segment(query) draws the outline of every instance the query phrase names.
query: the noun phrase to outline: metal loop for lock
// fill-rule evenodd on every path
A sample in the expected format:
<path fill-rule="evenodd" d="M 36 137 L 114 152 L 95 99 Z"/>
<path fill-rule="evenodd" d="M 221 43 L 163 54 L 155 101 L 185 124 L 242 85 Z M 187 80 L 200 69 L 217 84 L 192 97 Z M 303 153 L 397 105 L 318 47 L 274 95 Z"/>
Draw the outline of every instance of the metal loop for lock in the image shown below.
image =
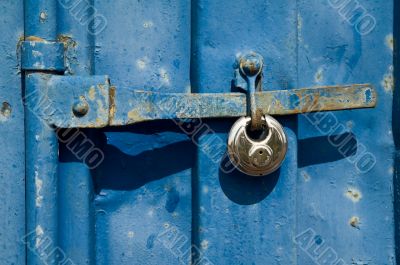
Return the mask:
<path fill-rule="evenodd" d="M 240 72 L 246 80 L 247 84 L 247 99 L 248 111 L 250 115 L 251 119 L 250 130 L 261 130 L 265 124 L 263 120 L 263 113 L 261 109 L 257 108 L 256 103 L 255 95 L 258 78 L 262 75 L 263 65 L 264 64 L 262 56 L 256 53 L 250 53 L 240 58 L 239 65 Z"/>
<path fill-rule="evenodd" d="M 239 171 L 252 176 L 263 176 L 272 173 L 278 169 L 284 160 L 287 150 L 287 138 L 283 128 L 278 121 L 270 116 L 266 115 L 261 118 L 267 124 L 263 135 L 260 140 L 253 139 L 247 134 L 247 129 L 251 122 L 251 117 L 241 117 L 232 127 L 228 139 L 228 151 L 229 157 L 232 163 Z"/>

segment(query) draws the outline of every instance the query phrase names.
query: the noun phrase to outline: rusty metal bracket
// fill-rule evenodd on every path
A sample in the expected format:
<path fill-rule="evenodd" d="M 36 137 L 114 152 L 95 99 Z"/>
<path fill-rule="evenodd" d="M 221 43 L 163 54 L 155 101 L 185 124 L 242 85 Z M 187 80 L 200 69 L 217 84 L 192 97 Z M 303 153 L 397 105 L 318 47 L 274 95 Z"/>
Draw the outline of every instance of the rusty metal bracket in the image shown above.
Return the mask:
<path fill-rule="evenodd" d="M 27 109 L 49 125 L 62 128 L 101 128 L 109 125 L 110 117 L 110 90 L 111 90 L 107 76 L 90 76 L 86 77 L 80 76 L 63 76 L 38 73 L 26 74 L 26 84 L 32 87 L 31 92 L 25 95 L 25 102 Z"/>
<path fill-rule="evenodd" d="M 246 94 L 240 93 L 204 93 L 200 94 L 188 93 L 162 93 L 132 90 L 119 90 L 111 86 L 107 76 L 60 76 L 45 74 L 27 74 L 27 81 L 38 87 L 37 94 L 26 95 L 36 98 L 28 101 L 33 105 L 28 107 L 49 124 L 57 127 L 66 128 L 78 127 L 83 128 L 99 128 L 107 126 L 123 126 L 152 120 L 173 119 L 189 119 L 235 117 L 245 116 L 247 112 Z M 377 96 L 374 88 L 367 84 L 322 87 L 256 92 L 256 104 L 265 114 L 274 115 L 286 115 L 322 111 L 330 111 L 363 108 L 371 108 L 376 106 Z"/>

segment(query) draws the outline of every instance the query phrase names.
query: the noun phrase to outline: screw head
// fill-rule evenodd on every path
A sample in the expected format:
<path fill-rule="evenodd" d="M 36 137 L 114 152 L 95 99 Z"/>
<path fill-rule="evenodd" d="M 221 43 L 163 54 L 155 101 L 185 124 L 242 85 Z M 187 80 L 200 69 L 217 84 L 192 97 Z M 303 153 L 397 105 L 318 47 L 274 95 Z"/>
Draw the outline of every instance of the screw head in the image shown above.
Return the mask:
<path fill-rule="evenodd" d="M 258 75 L 261 73 L 263 66 L 263 58 L 260 54 L 254 53 L 249 53 L 251 54 L 247 54 L 240 58 L 239 66 L 242 73 L 243 74 L 249 77 L 253 77 Z"/>
<path fill-rule="evenodd" d="M 80 96 L 79 98 L 74 104 L 72 108 L 73 112 L 76 117 L 82 117 L 86 115 L 88 113 L 89 109 L 89 105 L 86 100 L 84 96 Z"/>

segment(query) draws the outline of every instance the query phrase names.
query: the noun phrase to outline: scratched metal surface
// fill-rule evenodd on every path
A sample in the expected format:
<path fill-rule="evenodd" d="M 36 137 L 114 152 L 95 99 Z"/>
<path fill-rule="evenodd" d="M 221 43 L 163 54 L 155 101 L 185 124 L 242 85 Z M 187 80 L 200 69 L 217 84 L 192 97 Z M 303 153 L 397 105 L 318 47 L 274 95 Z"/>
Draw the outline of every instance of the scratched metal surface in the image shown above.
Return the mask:
<path fill-rule="evenodd" d="M 328 5 L 329 1 L 301 0 L 299 4 L 299 86 L 339 83 L 370 82 L 376 87 L 378 95 L 378 106 L 374 109 L 343 111 L 333 113 L 337 119 L 336 127 L 332 116 L 328 117 L 317 126 L 319 130 L 309 122 L 307 116 L 300 116 L 298 134 L 300 144 L 297 199 L 298 233 L 310 228 L 314 230 L 314 238 L 309 238 L 310 246 L 299 250 L 298 264 L 311 264 L 310 256 L 315 260 L 322 256 L 322 252 L 331 248 L 339 259 L 343 259 L 348 264 L 395 264 L 393 189 L 393 153 L 394 149 L 392 130 L 393 57 L 393 1 L 358 1 L 376 21 L 376 26 L 371 33 L 364 35 L 359 34 L 354 27 L 343 19 L 335 8 Z M 357 160 L 368 152 L 376 157 L 377 164 L 367 172 L 361 172 L 351 160 Z M 338 136 L 336 149 L 329 144 L 328 134 Z M 345 150 L 341 155 L 337 150 Z M 344 139 L 348 138 L 348 144 Z"/>
<path fill-rule="evenodd" d="M 43 88 L 26 95 L 25 98 L 37 98 L 39 102 L 44 102 L 40 106 L 45 105 L 48 109 L 47 111 L 39 108 L 34 108 L 38 111 L 35 113 L 49 124 L 61 128 L 101 128 L 109 125 L 109 113 L 110 107 L 109 98 L 110 90 L 109 81 L 107 76 L 92 76 L 88 77 L 82 76 L 65 76 L 45 74 L 31 74 L 30 78 L 35 79 L 36 84 L 37 82 Z M 87 113 L 82 117 L 74 113 L 72 106 L 79 103 L 83 103 L 87 104 Z"/>
<path fill-rule="evenodd" d="M 150 124 L 116 129 L 105 129 L 99 137 L 100 146 L 105 153 L 105 160 L 95 171 L 96 250 L 97 264 L 180 264 L 179 258 L 172 253 L 168 246 L 163 244 L 158 235 L 171 229 L 177 229 L 182 237 L 180 242 L 189 250 L 191 239 L 191 203 L 192 199 L 191 184 L 191 175 L 194 162 L 194 147 L 187 136 L 171 122 L 158 122 Z M 161 92 L 189 92 L 190 30 L 190 1 L 167 0 L 133 1 L 95 0 L 95 5 L 99 13 L 105 15 L 108 21 L 108 27 L 95 38 L 94 74 L 109 75 L 113 84 L 121 91 L 133 88 L 151 90 Z M 128 98 L 120 98 L 122 102 Z"/>
<path fill-rule="evenodd" d="M 187 119 L 210 118 L 228 118 L 245 116 L 247 114 L 246 97 L 244 93 L 177 93 L 160 93 L 134 90 L 120 91 L 116 88 L 116 98 L 117 105 L 112 109 L 116 110 L 111 112 L 109 124 L 113 126 L 119 126 L 152 120 L 163 119 Z M 274 115 L 292 115 L 307 112 L 311 112 L 375 107 L 377 99 L 374 89 L 368 85 L 353 85 L 349 86 L 331 86 L 284 90 L 267 91 L 260 93 L 256 93 L 256 104 L 265 114 Z"/>
<path fill-rule="evenodd" d="M 294 116 L 281 119 L 287 130 L 291 147 L 285 164 L 276 175 L 256 181 L 247 179 L 238 173 L 224 174 L 219 168 L 220 164 L 210 161 L 209 150 L 222 156 L 223 146 L 213 149 L 208 142 L 216 135 L 224 140 L 233 120 L 205 120 L 215 134 L 209 132 L 193 140 L 201 145 L 196 151 L 190 140 L 171 122 L 155 122 L 118 129 L 105 129 L 101 141 L 106 152 L 106 161 L 95 173 L 96 194 L 97 260 L 98 264 L 160 263 L 176 263 L 179 255 L 175 246 L 187 251 L 192 241 L 197 247 L 196 252 L 215 264 L 309 264 L 327 249 L 333 249 L 340 259 L 350 264 L 392 264 L 394 258 L 392 188 L 392 173 L 390 124 L 391 94 L 388 82 L 382 82 L 385 77 L 390 79 L 390 49 L 385 43 L 386 37 L 391 31 L 391 3 L 365 1 L 365 5 L 379 20 L 380 26 L 368 36 L 358 37 L 353 27 L 340 20 L 340 15 L 326 3 L 315 1 L 267 1 L 219 3 L 203 0 L 192 4 L 191 34 L 188 27 L 189 7 L 185 4 L 161 2 L 127 3 L 95 2 L 100 11 L 108 12 L 109 24 L 107 30 L 96 37 L 95 74 L 110 75 L 112 82 L 125 93 L 130 89 L 143 89 L 159 92 L 230 92 L 234 58 L 239 52 L 255 50 L 265 56 L 267 64 L 264 75 L 264 88 L 290 89 L 299 87 L 351 83 L 372 83 L 377 89 L 381 103 L 376 110 L 358 110 L 335 113 L 340 122 L 351 128 L 341 134 L 353 136 L 377 157 L 378 164 L 368 173 L 360 174 L 350 162 L 327 143 L 327 136 L 309 124 L 306 117 L 301 117 L 299 124 Z M 157 237 L 172 226 L 182 237 L 183 242 L 167 247 Z M 312 242 L 305 247 L 294 243 L 292 238 L 309 229 L 313 230 Z M 190 33 L 192 45 L 191 88 L 189 86 L 189 38 Z M 379 141 L 370 138 L 369 130 L 380 136 Z M 247 12 L 252 14 L 244 24 L 242 15 Z M 114 30 L 123 26 L 125 31 Z M 162 10 L 155 14 L 152 9 Z M 119 101 L 126 99 L 117 95 Z"/>
<path fill-rule="evenodd" d="M 93 203 L 94 194 L 93 173 L 88 167 L 82 159 L 78 159 L 67 143 L 60 143 L 59 162 L 59 245 L 69 259 L 75 264 L 85 264 L 89 265 L 96 264 L 95 248 L 96 244 L 95 239 L 95 211 Z M 94 54 L 93 50 L 94 38 L 89 32 L 87 23 L 77 23 L 76 14 L 68 8 L 62 8 L 61 3 L 72 5 L 77 2 L 83 3 L 85 1 L 58 1 L 58 19 L 63 22 L 58 24 L 58 40 L 64 43 L 66 50 L 65 60 L 67 69 L 65 75 L 70 76 L 88 76 L 94 74 L 94 66 L 93 62 Z M 89 8 L 78 14 L 85 21 L 93 17 L 94 10 Z M 81 130 L 93 143 L 96 143 L 97 134 L 95 131 Z M 79 97 L 79 92 L 73 95 Z M 96 92 L 96 96 L 100 95 Z"/>
<path fill-rule="evenodd" d="M 198 141 L 202 147 L 197 150 L 196 170 L 194 180 L 194 242 L 200 249 L 202 254 L 214 264 L 296 264 L 296 247 L 292 240 L 296 226 L 296 192 L 297 146 L 295 133 L 296 125 L 296 115 L 279 121 L 284 124 L 290 148 L 283 166 L 280 171 L 268 177 L 253 180 L 236 171 L 227 175 L 221 170 L 219 160 L 211 159 L 214 153 L 223 154 L 227 146 L 221 145 L 214 146 L 212 141 L 215 135 L 210 133 L 198 137 Z M 296 45 L 296 1 L 289 0 L 281 1 L 231 1 L 229 2 L 200 0 L 193 7 L 193 52 L 192 85 L 195 92 L 229 92 L 233 71 L 232 65 L 237 53 L 254 50 L 263 56 L 266 64 L 264 71 L 264 89 L 278 88 L 282 89 L 297 88 Z M 204 121 L 225 143 L 230 127 L 235 120 Z"/>
<path fill-rule="evenodd" d="M 1 15 L 0 24 L 0 31 L 2 35 L 0 42 L 0 146 L 2 152 L 0 159 L 0 260 L 0 265 L 6 265 L 11 264 L 20 265 L 25 264 L 25 246 L 21 240 L 25 233 L 25 167 L 24 163 L 25 159 L 24 142 L 24 117 L 22 101 L 21 76 L 19 69 L 19 64 L 17 60 L 16 45 L 23 35 L 23 20 L 19 19 L 23 16 L 23 1 L 4 1 L 0 3 L 0 11 Z"/>
<path fill-rule="evenodd" d="M 289 152 L 281 170 L 271 176 L 255 180 L 247 178 L 236 171 L 228 174 L 223 171 L 226 136 L 234 119 L 203 120 L 180 129 L 173 121 L 159 121 L 119 128 L 107 128 L 97 132 L 87 131 L 92 140 L 105 151 L 105 161 L 91 172 L 61 144 L 59 158 L 59 189 L 53 181 L 56 153 L 53 131 L 43 127 L 34 115 L 28 115 L 30 134 L 28 176 L 34 176 L 34 166 L 40 166 L 40 175 L 45 177 L 39 198 L 34 181 L 29 186 L 28 201 L 33 204 L 44 195 L 43 205 L 29 205 L 30 225 L 43 225 L 45 234 L 58 242 L 65 253 L 75 264 L 190 264 L 190 250 L 209 264 L 354 264 L 395 264 L 394 213 L 392 109 L 393 90 L 392 1 L 359 1 L 377 21 L 377 26 L 370 34 L 362 36 L 326 1 L 285 0 L 281 1 L 192 1 L 192 5 L 183 1 L 100 1 L 94 1 L 98 13 L 106 15 L 108 23 L 106 30 L 95 36 L 89 36 L 84 28 L 69 14 L 69 10 L 58 7 L 58 39 L 67 45 L 67 75 L 108 75 L 124 96 L 132 89 L 143 89 L 155 92 L 185 92 L 212 93 L 230 92 L 234 59 L 239 52 L 254 50 L 262 54 L 267 63 L 264 73 L 264 89 L 286 89 L 337 84 L 371 83 L 377 88 L 379 101 L 376 109 L 344 111 L 322 114 L 280 117 L 289 137 Z M 11 156 L 1 158 L 0 182 L 1 186 L 0 225 L 0 264 L 25 264 L 24 248 L 17 240 L 24 232 L 23 136 L 21 95 L 17 93 L 20 80 L 16 70 L 16 56 L 0 56 L 7 70 L 0 73 L 0 88 L 4 97 L 9 97 L 12 108 L 11 117 L 2 109 L 0 122 L 7 124 L 0 142 Z M 22 26 L 15 21 L 15 13 L 22 15 L 22 2 L 0 3 L 0 9 L 6 14 L 0 25 L 8 36 L 0 41 L 0 46 L 5 54 L 15 53 L 15 44 L 22 33 Z M 28 15 L 28 31 L 43 36 L 54 36 L 55 16 L 50 16 L 44 26 Z M 353 161 L 364 154 L 372 154 L 378 162 L 369 172 L 360 172 Z M 339 141 L 351 136 L 347 145 L 334 147 L 328 142 L 330 133 Z M 207 124 L 201 133 L 190 134 L 199 122 Z M 28 264 L 41 264 L 40 258 L 31 253 Z M 44 141 L 34 141 L 34 132 L 42 132 Z M 342 127 L 330 130 L 335 119 Z M 128 98 L 116 97 L 122 105 Z M 42 10 L 33 8 L 31 14 L 38 14 Z M 32 90 L 38 82 L 27 83 Z M 54 15 L 53 1 L 49 13 Z M 17 89 L 9 90 L 11 82 Z M 58 206 L 54 198 L 58 194 Z"/>

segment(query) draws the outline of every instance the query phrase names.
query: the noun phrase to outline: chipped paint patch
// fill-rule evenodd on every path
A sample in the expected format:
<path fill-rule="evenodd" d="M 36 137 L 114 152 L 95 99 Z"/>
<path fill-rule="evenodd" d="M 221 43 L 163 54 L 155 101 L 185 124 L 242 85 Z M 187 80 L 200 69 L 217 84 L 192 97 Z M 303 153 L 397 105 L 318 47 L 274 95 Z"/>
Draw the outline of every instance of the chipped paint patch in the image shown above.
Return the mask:
<path fill-rule="evenodd" d="M 39 62 L 37 62 L 32 65 L 36 68 L 44 68 L 44 66 Z"/>
<path fill-rule="evenodd" d="M 130 238 L 133 238 L 135 234 L 133 231 L 128 231 L 127 235 L 129 239 Z"/>
<path fill-rule="evenodd" d="M 143 27 L 147 29 L 152 28 L 154 25 L 155 24 L 151 21 L 144 21 L 143 23 Z"/>
<path fill-rule="evenodd" d="M 202 240 L 204 241 L 201 241 L 200 245 L 203 250 L 204 250 L 208 249 L 209 243 L 207 240 Z"/>
<path fill-rule="evenodd" d="M 147 213 L 148 216 L 152 217 L 154 214 L 154 210 L 152 209 L 150 209 Z"/>
<path fill-rule="evenodd" d="M 42 238 L 44 234 L 44 232 L 43 228 L 39 225 L 37 225 L 35 229 L 36 239 L 35 243 L 35 247 L 38 248 L 40 247 Z"/>
<path fill-rule="evenodd" d="M 324 69 L 320 67 L 314 76 L 314 80 L 316 83 L 320 83 L 323 82 L 324 78 L 323 73 Z"/>
<path fill-rule="evenodd" d="M 301 171 L 301 174 L 303 178 L 305 181 L 305 182 L 309 182 L 311 180 L 311 176 L 306 172 L 305 171 Z"/>
<path fill-rule="evenodd" d="M 138 110 L 134 109 L 128 112 L 128 120 L 134 122 L 141 121 L 142 119 L 142 118 Z"/>
<path fill-rule="evenodd" d="M 389 93 L 393 92 L 394 88 L 394 81 L 393 70 L 393 66 L 389 66 L 388 71 L 384 76 L 383 80 L 382 80 L 381 84 L 385 91 Z"/>
<path fill-rule="evenodd" d="M 91 86 L 89 90 L 88 96 L 90 100 L 93 100 L 91 101 L 95 100 L 96 96 L 96 90 L 94 86 Z"/>
<path fill-rule="evenodd" d="M 41 194 L 42 189 L 43 185 L 43 180 L 40 179 L 36 170 L 35 172 L 35 182 L 36 194 L 35 203 L 36 207 L 40 207 L 42 206 L 43 196 Z"/>
<path fill-rule="evenodd" d="M 349 223 L 352 227 L 359 229 L 360 227 L 360 221 L 359 217 L 355 216 L 354 216 L 350 218 Z"/>
<path fill-rule="evenodd" d="M 392 51 L 394 50 L 394 41 L 393 34 L 390 34 L 386 36 L 385 41 L 386 44 L 388 48 Z"/>
<path fill-rule="evenodd" d="M 33 49 L 32 54 L 34 57 L 40 57 L 44 55 L 39 51 L 34 50 Z"/>
<path fill-rule="evenodd" d="M 42 11 L 42 13 L 41 11 L 39 17 L 40 19 L 41 24 L 42 23 L 46 22 L 48 16 L 46 12 Z"/>
<path fill-rule="evenodd" d="M 175 218 L 179 216 L 179 213 L 175 212 L 174 213 L 173 211 L 172 216 Z"/>
<path fill-rule="evenodd" d="M 299 14 L 297 14 L 297 33 L 298 31 L 297 38 L 298 42 L 303 44 L 303 46 L 307 49 L 308 49 L 308 45 L 306 44 L 304 44 L 302 33 L 303 25 L 303 19 L 301 15 Z"/>
<path fill-rule="evenodd" d="M 348 188 L 346 192 L 345 191 L 345 196 L 351 200 L 355 203 L 360 201 L 362 199 L 362 195 L 360 191 L 354 188 Z"/>
<path fill-rule="evenodd" d="M 301 31 L 303 26 L 303 20 L 300 14 L 298 14 L 297 17 L 297 27 L 298 31 Z"/>
<path fill-rule="evenodd" d="M 347 128 L 352 129 L 354 127 L 354 123 L 351 119 L 350 121 L 347 121 L 346 124 Z"/>
<path fill-rule="evenodd" d="M 170 78 L 168 73 L 164 68 L 160 68 L 159 72 L 160 80 L 163 85 L 170 85 Z"/>
<path fill-rule="evenodd" d="M 146 57 L 145 57 L 138 59 L 136 62 L 137 68 L 139 68 L 141 70 L 145 69 L 147 66 L 149 62 L 149 59 Z"/>

